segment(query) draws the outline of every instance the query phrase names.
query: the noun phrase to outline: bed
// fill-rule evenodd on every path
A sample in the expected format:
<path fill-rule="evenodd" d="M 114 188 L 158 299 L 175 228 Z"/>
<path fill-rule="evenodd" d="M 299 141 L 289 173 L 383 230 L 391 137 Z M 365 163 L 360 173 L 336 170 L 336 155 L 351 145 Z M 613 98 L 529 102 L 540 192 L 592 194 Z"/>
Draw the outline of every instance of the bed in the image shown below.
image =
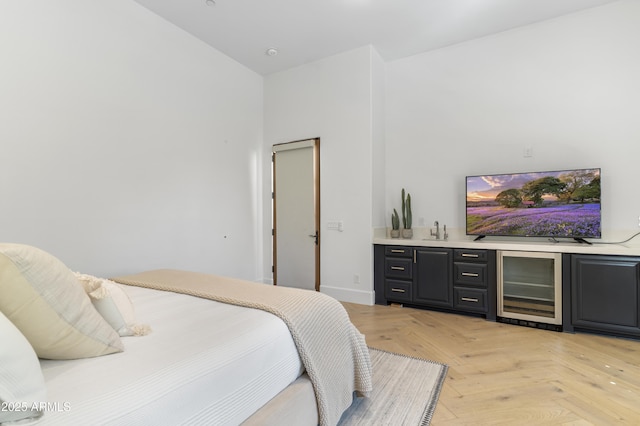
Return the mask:
<path fill-rule="evenodd" d="M 0 311 L 10 324 L 0 322 L 3 342 L 13 338 L 11 347 L 26 351 L 24 342 L 38 354 L 36 372 L 33 365 L 23 366 L 30 357 L 12 357 L 5 345 L 0 348 L 0 416 L 1 424 L 28 424 L 31 419 L 39 425 L 75 425 L 98 424 L 121 425 L 200 425 L 337 424 L 343 411 L 350 405 L 354 395 L 366 395 L 371 389 L 371 366 L 363 336 L 353 327 L 341 304 L 325 295 L 307 290 L 287 289 L 200 273 L 172 270 L 147 271 L 108 280 L 92 277 L 100 284 L 92 289 L 77 283 L 80 278 L 47 254 L 31 247 L 0 244 Z M 50 282 L 52 263 L 57 271 L 55 281 L 68 281 L 60 299 L 83 308 L 86 316 L 97 314 L 118 335 L 104 334 L 97 353 L 82 357 L 64 352 L 78 347 L 84 352 L 88 343 L 64 346 L 62 355 L 49 352 L 50 348 L 42 344 L 17 313 L 35 303 L 13 302 L 18 287 L 31 286 L 44 276 Z M 120 323 L 117 327 L 99 303 L 119 299 L 124 293 L 136 317 L 117 303 Z M 37 302 L 53 297 L 40 290 Z M 16 389 L 26 382 L 34 382 L 30 389 Z M 47 260 L 42 268 L 35 267 L 42 256 Z M 13 324 L 23 339 L 13 331 L 7 331 Z M 27 371 L 11 379 L 16 370 Z M 65 333 L 47 332 L 47 336 Z"/>

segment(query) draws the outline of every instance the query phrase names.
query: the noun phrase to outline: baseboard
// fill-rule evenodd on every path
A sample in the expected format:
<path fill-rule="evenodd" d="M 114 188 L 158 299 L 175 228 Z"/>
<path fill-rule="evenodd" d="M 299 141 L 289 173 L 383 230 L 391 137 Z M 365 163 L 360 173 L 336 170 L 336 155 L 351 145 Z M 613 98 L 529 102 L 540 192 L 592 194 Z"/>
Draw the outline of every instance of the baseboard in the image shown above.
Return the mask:
<path fill-rule="evenodd" d="M 368 291 L 349 289 L 327 286 L 329 285 L 321 285 L 320 290 L 321 292 L 330 296 L 340 301 L 345 302 L 361 304 L 370 306 L 374 304 L 374 291 Z"/>
<path fill-rule="evenodd" d="M 340 301 L 345 302 L 367 305 L 374 305 L 375 295 L 373 290 L 369 291 L 358 290 L 335 287 L 325 285 L 321 285 L 320 291 Z M 263 278 L 262 283 L 270 285 L 273 285 L 273 279 L 269 278 Z"/>

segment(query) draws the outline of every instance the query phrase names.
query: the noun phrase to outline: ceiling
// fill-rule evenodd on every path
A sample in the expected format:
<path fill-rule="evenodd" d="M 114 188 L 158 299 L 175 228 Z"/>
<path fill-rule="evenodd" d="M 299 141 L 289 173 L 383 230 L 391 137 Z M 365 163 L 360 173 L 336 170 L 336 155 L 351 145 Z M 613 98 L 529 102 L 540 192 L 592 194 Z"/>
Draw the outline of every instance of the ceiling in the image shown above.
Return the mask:
<path fill-rule="evenodd" d="M 389 61 L 552 18 L 612 2 L 618 0 L 325 0 L 319 1 L 299 0 L 157 0 L 135 0 L 135 1 L 259 74 L 266 75 L 366 45 L 373 45 L 385 61 Z M 270 56 L 265 53 L 270 48 L 278 49 L 278 55 Z"/>

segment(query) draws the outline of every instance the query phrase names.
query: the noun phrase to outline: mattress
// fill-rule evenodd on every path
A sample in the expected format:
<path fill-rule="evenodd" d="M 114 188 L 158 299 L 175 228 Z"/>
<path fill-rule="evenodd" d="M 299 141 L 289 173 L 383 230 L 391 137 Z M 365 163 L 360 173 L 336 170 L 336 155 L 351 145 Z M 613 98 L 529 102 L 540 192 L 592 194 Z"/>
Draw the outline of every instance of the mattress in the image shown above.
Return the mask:
<path fill-rule="evenodd" d="M 293 340 L 284 322 L 272 314 L 259 310 L 230 305 L 186 295 L 130 286 L 123 286 L 133 301 L 138 321 L 149 324 L 153 330 L 148 336 L 122 337 L 125 347 L 125 352 L 95 358 L 67 361 L 41 360 L 49 401 L 45 415 L 39 425 L 79 425 L 96 424 L 119 425 L 238 425 L 299 377 L 304 370 Z"/>

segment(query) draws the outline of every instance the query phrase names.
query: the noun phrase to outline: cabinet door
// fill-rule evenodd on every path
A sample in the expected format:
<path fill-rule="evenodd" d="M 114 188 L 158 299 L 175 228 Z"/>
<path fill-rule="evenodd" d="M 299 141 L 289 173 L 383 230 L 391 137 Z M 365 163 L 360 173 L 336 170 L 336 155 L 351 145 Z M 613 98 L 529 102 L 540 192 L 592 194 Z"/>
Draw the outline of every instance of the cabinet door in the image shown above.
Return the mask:
<path fill-rule="evenodd" d="M 428 305 L 444 307 L 453 307 L 452 264 L 452 249 L 430 248 L 418 248 L 415 253 L 414 278 L 414 302 Z"/>
<path fill-rule="evenodd" d="M 639 315 L 640 299 L 640 258 L 612 256 L 572 255 L 572 325 L 576 327 L 626 334 L 640 335 L 640 319 Z"/>

